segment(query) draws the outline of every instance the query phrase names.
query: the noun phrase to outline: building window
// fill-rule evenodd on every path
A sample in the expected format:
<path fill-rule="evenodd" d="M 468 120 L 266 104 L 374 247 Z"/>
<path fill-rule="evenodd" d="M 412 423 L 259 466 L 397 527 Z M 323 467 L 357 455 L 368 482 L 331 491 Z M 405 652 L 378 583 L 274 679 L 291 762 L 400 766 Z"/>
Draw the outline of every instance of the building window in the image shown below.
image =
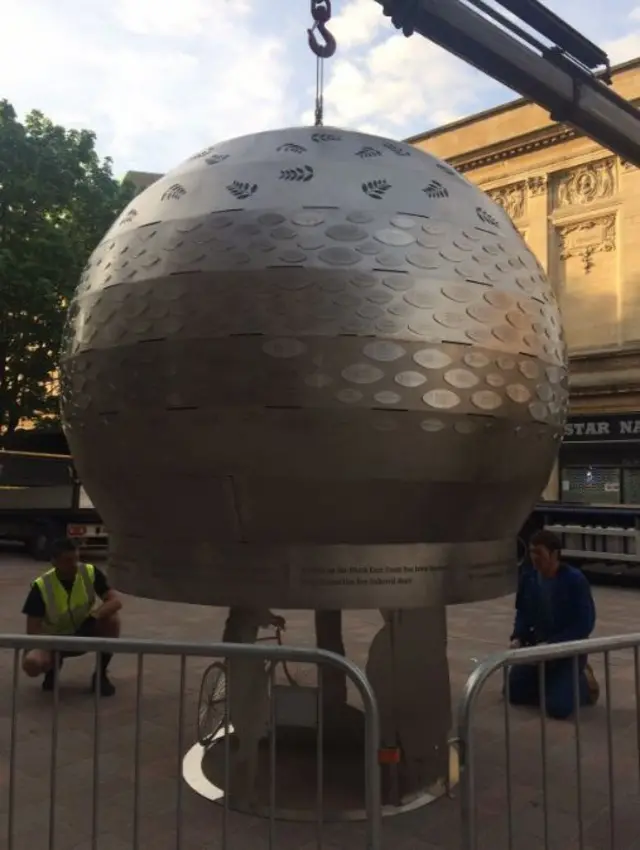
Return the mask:
<path fill-rule="evenodd" d="M 640 505 L 640 468 L 629 467 L 623 469 L 622 482 L 622 500 L 625 504 L 636 505 Z"/>
<path fill-rule="evenodd" d="M 602 467 L 583 466 L 579 467 L 564 467 L 561 474 L 562 486 L 562 500 L 586 504 L 620 504 L 622 500 L 622 469 L 614 467 Z M 637 479 L 638 496 L 640 497 L 640 473 Z M 637 472 L 634 470 L 625 470 L 625 472 Z"/>

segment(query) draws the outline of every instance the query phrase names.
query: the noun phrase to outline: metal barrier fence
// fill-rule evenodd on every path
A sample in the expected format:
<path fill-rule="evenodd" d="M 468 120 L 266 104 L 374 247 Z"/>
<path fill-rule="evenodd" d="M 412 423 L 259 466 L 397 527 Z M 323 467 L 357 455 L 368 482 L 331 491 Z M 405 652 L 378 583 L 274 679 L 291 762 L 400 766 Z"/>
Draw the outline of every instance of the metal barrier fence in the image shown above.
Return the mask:
<path fill-rule="evenodd" d="M 0 687 L 7 708 L 0 707 L 0 792 L 0 834 L 5 833 L 7 850 L 31 850 L 36 834 L 49 850 L 68 850 L 81 844 L 92 850 L 128 847 L 132 850 L 167 847 L 178 850 L 256 846 L 255 828 L 249 838 L 240 836 L 242 816 L 230 808 L 229 793 L 220 792 L 220 806 L 185 792 L 182 775 L 184 754 L 193 742 L 187 735 L 188 711 L 197 712 L 187 704 L 191 664 L 201 665 L 194 675 L 203 682 L 202 663 L 224 658 L 224 668 L 228 673 L 221 724 L 224 780 L 228 787 L 232 757 L 230 718 L 235 664 L 250 661 L 264 666 L 270 679 L 268 721 L 268 814 L 260 822 L 268 832 L 264 840 L 270 850 L 275 847 L 282 824 L 276 822 L 279 789 L 275 670 L 279 663 L 306 664 L 317 666 L 317 695 L 314 810 L 316 846 L 321 850 L 328 825 L 325 815 L 323 669 L 331 668 L 344 674 L 360 696 L 364 713 L 364 773 L 363 779 L 366 849 L 381 850 L 380 768 L 378 761 L 380 730 L 377 701 L 364 673 L 350 660 L 327 651 L 279 646 L 0 635 L 0 650 L 12 651 L 11 680 Z M 98 676 L 102 653 L 112 653 L 119 661 L 116 681 L 126 690 L 107 705 L 97 689 L 91 701 L 62 685 L 56 675 L 53 691 L 44 702 L 37 686 L 21 672 L 21 652 L 36 649 L 59 653 L 95 653 L 95 672 Z M 155 664 L 162 665 L 164 674 L 172 659 L 177 668 L 175 686 L 148 694 Z M 145 838 L 142 813 L 145 791 L 159 798 L 148 801 L 154 836 Z M 28 822 L 17 829 L 18 803 Z M 167 703 L 171 703 L 172 728 L 166 730 Z M 107 806 L 107 796 L 116 794 L 117 804 Z M 150 717 L 144 716 L 145 699 L 150 705 Z M 306 834 L 302 843 L 307 847 L 313 835 Z M 149 756 L 146 762 L 140 756 L 145 747 Z M 84 814 L 83 825 L 75 820 Z M 198 693 L 197 682 L 190 693 Z"/>
<path fill-rule="evenodd" d="M 504 749 L 499 771 L 503 772 L 506 828 L 503 844 L 494 833 L 488 840 L 492 850 L 517 846 L 524 829 L 514 809 L 514 798 L 517 787 L 513 780 L 516 763 L 513 740 L 516 720 L 510 698 L 510 671 L 522 665 L 534 665 L 537 673 L 537 693 L 540 739 L 527 752 L 539 751 L 542 828 L 537 834 L 537 846 L 548 849 L 552 844 L 550 822 L 554 799 L 550 792 L 550 781 L 555 781 L 565 796 L 573 797 L 574 805 L 563 808 L 562 815 L 564 835 L 560 844 L 577 848 L 597 846 L 601 850 L 614 850 L 629 847 L 629 839 L 618 836 L 616 812 L 619 802 L 618 792 L 628 798 L 630 789 L 634 789 L 628 810 L 634 813 L 634 840 L 640 835 L 640 633 L 636 634 L 510 650 L 491 656 L 479 664 L 468 679 L 458 707 L 458 740 L 460 751 L 460 788 L 463 850 L 477 850 L 482 821 L 478 813 L 478 799 L 483 792 L 478 780 L 484 759 L 477 757 L 485 733 L 478 733 L 479 700 L 493 674 L 502 670 L 502 692 L 504 707 Z M 605 741 L 597 749 L 598 762 L 593 757 L 588 764 L 589 775 L 606 785 L 606 792 L 600 800 L 607 822 L 606 837 L 601 834 L 596 845 L 585 834 L 586 821 L 594 816 L 596 793 L 586 799 L 584 755 L 592 736 L 601 730 L 601 711 L 595 719 L 586 716 L 590 709 L 575 696 L 580 693 L 581 658 L 587 655 L 591 664 L 594 655 L 603 659 L 604 722 Z M 550 724 L 548 716 L 555 714 L 548 698 L 549 682 L 548 673 L 552 665 L 564 659 L 572 669 L 573 712 L 560 723 Z M 612 694 L 612 653 L 629 650 L 632 657 L 632 676 L 625 668 L 625 726 L 618 722 L 620 712 L 614 717 Z M 553 774 L 559 771 L 558 747 L 573 749 L 574 772 Z M 616 762 L 623 762 L 628 771 L 624 789 L 616 770 Z M 569 840 L 569 819 L 575 815 L 575 840 Z M 520 776 L 535 773 L 536 764 L 528 763 Z M 535 735 L 530 715 L 523 735 Z M 603 775 L 597 766 L 603 755 L 606 766 Z M 620 752 L 614 759 L 614 737 L 618 740 Z M 567 724 L 573 728 L 573 735 L 567 736 Z M 555 746 L 553 766 L 550 754 Z M 488 753 L 495 740 L 486 746 Z M 552 746 L 548 746 L 553 732 Z"/>

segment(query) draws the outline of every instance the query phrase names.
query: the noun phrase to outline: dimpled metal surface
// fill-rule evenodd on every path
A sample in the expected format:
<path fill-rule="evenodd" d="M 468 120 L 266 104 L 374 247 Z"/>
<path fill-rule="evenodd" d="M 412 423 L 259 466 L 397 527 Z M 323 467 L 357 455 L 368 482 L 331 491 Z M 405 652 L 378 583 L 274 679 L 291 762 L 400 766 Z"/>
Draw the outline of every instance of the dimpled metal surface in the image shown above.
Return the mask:
<path fill-rule="evenodd" d="M 121 589 L 144 596 L 224 605 L 257 603 L 278 607 L 406 607 L 485 598 L 511 591 L 516 533 L 547 480 L 556 453 L 567 406 L 566 358 L 558 307 L 542 269 L 502 209 L 443 162 L 403 143 L 333 128 L 296 128 L 248 136 L 215 145 L 192 157 L 132 201 L 91 256 L 71 306 L 61 360 L 63 421 L 79 472 L 112 535 L 112 576 Z"/>

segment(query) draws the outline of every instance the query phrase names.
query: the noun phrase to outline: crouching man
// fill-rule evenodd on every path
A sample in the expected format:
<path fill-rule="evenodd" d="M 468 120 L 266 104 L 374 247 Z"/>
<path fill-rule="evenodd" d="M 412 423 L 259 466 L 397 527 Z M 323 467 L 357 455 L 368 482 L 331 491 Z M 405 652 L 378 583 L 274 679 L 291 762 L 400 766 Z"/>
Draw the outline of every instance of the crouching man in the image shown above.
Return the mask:
<path fill-rule="evenodd" d="M 33 582 L 22 610 L 27 619 L 26 632 L 30 635 L 117 638 L 120 634 L 119 613 L 122 603 L 117 593 L 110 588 L 105 574 L 93 565 L 80 562 L 76 545 L 72 540 L 63 539 L 55 542 L 52 548 L 52 567 Z M 57 663 L 54 668 L 54 653 L 46 650 L 36 649 L 24 653 L 22 664 L 23 671 L 32 678 L 43 675 L 42 690 L 53 691 L 56 678 L 65 658 L 83 655 L 83 651 L 56 653 Z M 112 696 L 116 691 L 108 675 L 108 668 L 113 654 L 103 653 L 100 657 L 100 672 L 92 676 L 92 689 L 104 696 Z"/>
<path fill-rule="evenodd" d="M 516 616 L 511 641 L 511 648 L 568 642 L 587 639 L 595 627 L 596 611 L 589 583 L 581 571 L 560 562 L 561 542 L 557 535 L 547 530 L 541 530 L 532 535 L 528 546 L 532 568 L 525 568 L 521 576 L 516 599 Z M 573 657 L 545 662 L 545 708 L 548 715 L 557 719 L 565 719 L 575 711 L 574 662 Z M 511 704 L 539 706 L 540 702 L 538 665 L 523 664 L 511 667 L 509 674 L 509 696 Z M 578 658 L 578 696 L 580 705 L 595 704 L 599 696 L 599 687 L 587 658 L 584 654 Z"/>

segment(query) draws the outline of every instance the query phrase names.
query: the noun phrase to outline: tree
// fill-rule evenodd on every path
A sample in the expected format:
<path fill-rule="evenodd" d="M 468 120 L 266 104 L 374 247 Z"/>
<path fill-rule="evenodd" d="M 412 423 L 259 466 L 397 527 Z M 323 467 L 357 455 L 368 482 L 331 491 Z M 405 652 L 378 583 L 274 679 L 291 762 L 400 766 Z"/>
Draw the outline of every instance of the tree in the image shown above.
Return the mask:
<path fill-rule="evenodd" d="M 58 415 L 55 385 L 56 364 L 67 305 L 89 256 L 115 218 L 135 194 L 135 187 L 114 180 L 111 159 L 100 160 L 95 148 L 95 134 L 87 130 L 68 130 L 55 124 L 38 111 L 32 111 L 21 124 L 10 102 L 0 99 L 0 437 L 9 437 L 23 418 L 47 424 Z"/>

